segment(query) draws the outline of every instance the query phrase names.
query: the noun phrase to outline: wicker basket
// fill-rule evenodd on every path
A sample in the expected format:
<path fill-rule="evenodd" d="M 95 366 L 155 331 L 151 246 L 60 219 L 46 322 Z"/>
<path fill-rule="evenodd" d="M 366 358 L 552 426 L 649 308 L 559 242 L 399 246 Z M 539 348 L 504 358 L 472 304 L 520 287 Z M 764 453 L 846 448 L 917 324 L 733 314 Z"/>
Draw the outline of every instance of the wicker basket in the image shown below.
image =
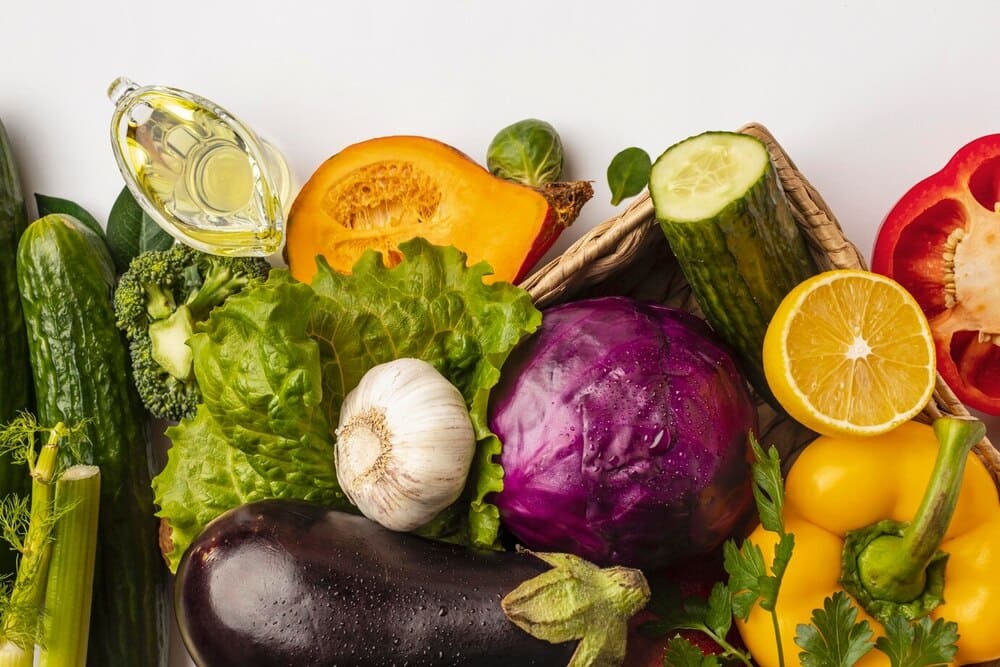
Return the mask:
<path fill-rule="evenodd" d="M 539 270 L 522 283 L 540 308 L 583 298 L 612 295 L 622 295 L 681 308 L 702 315 L 655 219 L 652 203 L 647 193 L 620 214 L 604 222 L 577 241 L 560 256 Z M 867 268 L 863 255 L 844 235 L 838 222 L 820 195 L 799 171 L 767 129 L 757 124 L 749 124 L 739 130 L 763 141 L 768 149 L 794 216 L 820 269 Z M 776 445 L 789 465 L 797 452 L 816 435 L 787 417 L 776 413 L 765 402 L 757 401 L 762 443 Z M 969 412 L 939 377 L 932 400 L 917 419 L 927 423 L 942 415 L 969 416 Z M 1000 490 L 1000 454 L 986 438 L 976 446 L 975 452 L 985 464 Z M 1000 667 L 998 660 L 985 664 L 993 667 Z"/>

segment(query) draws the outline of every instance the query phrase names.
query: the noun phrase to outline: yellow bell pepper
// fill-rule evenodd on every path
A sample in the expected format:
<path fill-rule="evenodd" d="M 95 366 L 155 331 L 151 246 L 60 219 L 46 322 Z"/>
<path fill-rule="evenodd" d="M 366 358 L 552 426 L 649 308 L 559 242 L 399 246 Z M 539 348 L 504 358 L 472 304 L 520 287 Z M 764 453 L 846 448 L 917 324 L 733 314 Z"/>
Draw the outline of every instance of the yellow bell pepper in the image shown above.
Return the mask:
<path fill-rule="evenodd" d="M 938 549 L 948 554 L 944 572 L 943 602 L 929 612 L 932 619 L 942 618 L 957 623 L 960 636 L 955 664 L 971 664 L 1000 658 L 1000 502 L 996 486 L 982 462 L 969 451 L 970 444 L 935 469 L 939 451 L 945 452 L 932 428 L 912 421 L 885 435 L 873 437 L 821 437 L 805 448 L 787 476 L 783 514 L 786 532 L 795 534 L 794 551 L 783 579 L 775 607 L 786 666 L 798 664 L 799 649 L 794 642 L 797 624 L 809 624 L 812 610 L 823 607 L 823 599 L 844 588 L 841 582 L 845 535 L 885 519 L 908 523 L 912 530 L 895 543 L 889 542 L 890 550 L 904 548 L 891 559 L 910 573 L 922 566 L 917 561 Z M 760 667 L 778 667 L 778 659 L 772 615 L 755 605 L 746 623 L 737 619 L 740 635 Z M 771 562 L 778 535 L 758 528 L 749 538 L 762 549 L 766 564 Z M 883 653 L 872 650 L 858 663 L 859 667 L 882 667 L 890 664 Z M 883 626 L 859 605 L 858 620 L 867 619 L 876 637 L 884 634 Z M 941 512 L 949 502 L 945 487 L 950 484 L 951 521 Z M 964 476 L 961 461 L 966 460 Z"/>

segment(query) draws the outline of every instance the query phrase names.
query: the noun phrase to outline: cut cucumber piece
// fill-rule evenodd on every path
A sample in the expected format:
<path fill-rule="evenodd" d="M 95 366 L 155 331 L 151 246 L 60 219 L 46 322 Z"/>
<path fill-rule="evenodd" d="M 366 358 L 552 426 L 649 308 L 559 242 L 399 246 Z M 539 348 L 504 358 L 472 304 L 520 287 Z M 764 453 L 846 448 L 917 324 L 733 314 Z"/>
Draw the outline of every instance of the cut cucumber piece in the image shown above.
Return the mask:
<path fill-rule="evenodd" d="M 708 132 L 687 139 L 666 150 L 652 166 L 649 187 L 658 221 L 702 311 L 712 328 L 736 351 L 752 386 L 775 406 L 762 369 L 762 344 L 768 323 L 784 296 L 797 284 L 818 271 L 795 223 L 765 145 L 754 137 L 732 132 Z"/>

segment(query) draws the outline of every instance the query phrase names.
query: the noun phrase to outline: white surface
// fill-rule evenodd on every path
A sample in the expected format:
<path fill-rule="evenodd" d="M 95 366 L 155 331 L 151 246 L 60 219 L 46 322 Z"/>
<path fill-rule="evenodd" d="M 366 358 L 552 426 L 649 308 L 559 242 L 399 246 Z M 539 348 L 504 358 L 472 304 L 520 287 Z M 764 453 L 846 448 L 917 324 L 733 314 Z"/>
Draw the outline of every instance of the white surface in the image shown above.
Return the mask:
<path fill-rule="evenodd" d="M 189 89 L 225 105 L 282 148 L 301 183 L 321 161 L 349 143 L 382 134 L 417 133 L 442 139 L 481 161 L 493 133 L 504 125 L 530 115 L 546 119 L 560 130 L 569 158 L 567 177 L 595 180 L 596 197 L 553 250 L 553 254 L 612 213 L 604 177 L 607 162 L 620 148 L 636 144 L 655 154 L 679 139 L 706 129 L 730 129 L 754 119 L 768 126 L 837 214 L 849 237 L 868 255 L 881 218 L 909 186 L 942 166 L 957 148 L 979 135 L 1000 131 L 1000 89 L 994 81 L 1000 62 L 996 41 L 1000 2 L 802 1 L 744 3 L 631 1 L 545 3 L 540 0 L 336 3 L 182 0 L 154 3 L 96 0 L 90 3 L 22 2 L 6 2 L 0 15 L 0 115 L 13 141 L 27 190 L 77 200 L 103 220 L 122 184 L 109 149 L 107 86 L 117 75 Z"/>

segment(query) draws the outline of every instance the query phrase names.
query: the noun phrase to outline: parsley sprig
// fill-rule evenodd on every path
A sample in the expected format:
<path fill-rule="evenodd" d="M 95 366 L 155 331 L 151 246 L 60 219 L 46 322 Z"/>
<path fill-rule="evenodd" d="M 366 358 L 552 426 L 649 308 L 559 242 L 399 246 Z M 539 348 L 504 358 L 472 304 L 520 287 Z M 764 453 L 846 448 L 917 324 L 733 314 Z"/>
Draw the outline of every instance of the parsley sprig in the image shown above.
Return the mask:
<path fill-rule="evenodd" d="M 807 667 L 851 667 L 874 648 L 888 656 L 891 667 L 938 667 L 950 664 L 957 652 L 957 624 L 941 619 L 933 621 L 927 617 L 912 622 L 900 615 L 892 616 L 884 627 L 886 634 L 872 643 L 873 632 L 867 620 L 857 621 L 857 608 L 846 593 L 838 591 L 825 599 L 823 610 L 814 610 L 811 625 L 799 624 L 794 642 L 804 651 L 799 654 L 801 664 Z"/>
<path fill-rule="evenodd" d="M 701 650 L 684 638 L 677 636 L 667 642 L 664 655 L 664 665 L 668 667 L 719 667 L 723 664 L 717 656 L 703 654 Z"/>
<path fill-rule="evenodd" d="M 783 481 L 779 454 L 773 445 L 765 452 L 752 432 L 749 439 L 754 458 L 751 469 L 753 494 L 762 525 L 767 530 L 779 535 L 771 565 L 771 574 L 767 573 L 762 550 L 747 538 L 738 549 L 731 539 L 724 546 L 724 567 L 729 576 L 729 587 L 732 592 L 733 613 L 742 620 L 746 621 L 753 606 L 758 604 L 771 615 L 777 646 L 779 664 L 783 667 L 785 663 L 776 606 L 779 589 L 794 548 L 794 535 L 786 532 L 783 519 L 784 495 Z"/>
<path fill-rule="evenodd" d="M 823 609 L 817 609 L 812 612 L 812 625 L 801 624 L 797 626 L 795 642 L 803 651 L 799 656 L 802 665 L 806 667 L 850 667 L 871 650 L 872 631 L 867 621 L 856 622 L 858 611 L 845 592 L 837 591 L 834 595 L 825 599 Z"/>
<path fill-rule="evenodd" d="M 732 606 L 732 595 L 728 586 L 721 582 L 716 582 L 707 600 L 697 597 L 683 598 L 679 590 L 673 586 L 654 587 L 654 594 L 648 607 L 657 616 L 657 620 L 645 623 L 640 629 L 644 634 L 652 636 L 666 636 L 679 630 L 693 630 L 705 634 L 723 650 L 722 658 L 728 662 L 739 662 L 749 667 L 753 665 L 749 653 L 736 648 L 726 638 L 732 626 L 733 617 Z M 674 655 L 680 660 L 686 651 L 702 652 L 683 638 L 679 636 L 670 641 L 675 644 L 687 644 L 691 649 L 675 648 Z M 702 664 L 685 662 L 672 663 L 665 661 L 666 665 Z"/>

